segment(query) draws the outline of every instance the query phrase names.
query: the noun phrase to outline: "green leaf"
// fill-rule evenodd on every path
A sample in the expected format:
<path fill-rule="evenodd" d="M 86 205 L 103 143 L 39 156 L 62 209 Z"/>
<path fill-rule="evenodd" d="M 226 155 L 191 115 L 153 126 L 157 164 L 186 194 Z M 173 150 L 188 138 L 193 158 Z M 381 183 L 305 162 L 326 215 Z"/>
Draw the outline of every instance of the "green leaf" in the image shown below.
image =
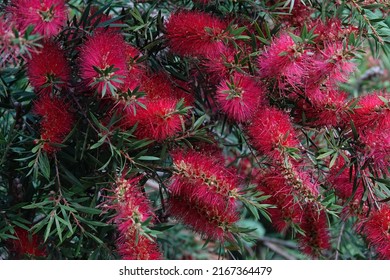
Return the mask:
<path fill-rule="evenodd" d="M 160 159 L 159 157 L 151 156 L 142 156 L 138 158 L 138 160 L 151 161 L 159 161 Z"/>
<path fill-rule="evenodd" d="M 321 159 L 325 158 L 329 156 L 335 152 L 334 150 L 329 150 L 331 151 L 327 151 L 327 152 L 322 154 L 315 158 L 317 159 Z"/>
<path fill-rule="evenodd" d="M 49 221 L 46 228 L 44 236 L 44 242 L 46 242 L 50 234 L 52 225 L 54 220 L 54 215 L 51 214 L 49 220 Z M 55 213 L 53 212 L 52 212 L 53 214 Z"/>

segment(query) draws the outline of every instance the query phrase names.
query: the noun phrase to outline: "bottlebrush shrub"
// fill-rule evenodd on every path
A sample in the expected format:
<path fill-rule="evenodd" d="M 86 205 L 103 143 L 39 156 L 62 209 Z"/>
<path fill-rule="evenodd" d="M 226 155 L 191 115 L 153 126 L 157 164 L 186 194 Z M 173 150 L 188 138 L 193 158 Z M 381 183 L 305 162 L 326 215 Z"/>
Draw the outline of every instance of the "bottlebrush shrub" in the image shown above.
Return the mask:
<path fill-rule="evenodd" d="M 97 1 L 23 0 L 0 1 L 0 216 L 0 258 L 103 259 L 390 259 L 389 222 L 389 174 L 390 146 L 388 64 L 390 26 L 387 18 L 388 3 L 382 1 L 339 1 L 276 0 L 270 1 L 117 1 L 103 5 Z"/>

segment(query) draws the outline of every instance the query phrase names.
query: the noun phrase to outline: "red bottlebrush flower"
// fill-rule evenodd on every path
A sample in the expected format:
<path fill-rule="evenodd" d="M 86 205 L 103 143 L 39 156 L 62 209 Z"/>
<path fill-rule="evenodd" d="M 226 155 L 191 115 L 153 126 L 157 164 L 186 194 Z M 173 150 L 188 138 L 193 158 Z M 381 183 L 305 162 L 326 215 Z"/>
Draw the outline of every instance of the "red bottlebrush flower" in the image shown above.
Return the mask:
<path fill-rule="evenodd" d="M 342 156 L 339 156 L 334 166 L 330 170 L 329 177 L 328 175 L 327 181 L 334 190 L 337 197 L 341 198 L 341 204 L 345 206 L 342 212 L 344 218 L 349 218 L 352 214 L 352 216 L 363 217 L 366 215 L 368 208 L 367 202 L 361 204 L 364 193 L 364 188 L 359 179 L 357 182 L 357 187 L 354 191 L 354 185 L 353 178 L 350 178 L 350 169 Z M 350 202 L 346 205 L 345 204 L 346 202 Z"/>
<path fill-rule="evenodd" d="M 28 231 L 22 228 L 17 227 L 15 230 L 15 236 L 19 239 L 13 239 L 8 241 L 9 247 L 9 251 L 14 254 L 17 259 L 21 259 L 25 256 L 34 257 L 46 257 L 46 252 L 42 245 L 42 241 L 39 235 L 30 235 Z"/>
<path fill-rule="evenodd" d="M 229 170 L 220 165 L 220 158 L 213 158 L 208 155 L 192 150 L 188 151 L 178 150 L 172 153 L 174 167 L 177 170 L 171 179 L 169 189 L 171 193 L 169 211 L 172 215 L 201 234 L 214 239 L 222 240 L 231 237 L 229 229 L 239 218 L 237 211 L 236 195 L 238 194 L 238 180 Z"/>
<path fill-rule="evenodd" d="M 125 92 L 129 91 L 128 90 L 132 91 L 141 86 L 141 81 L 144 75 L 144 65 L 136 63 L 136 59 L 142 54 L 139 50 L 132 46 L 127 44 L 126 47 L 126 55 L 127 73 L 122 85 L 120 87 L 120 91 Z"/>
<path fill-rule="evenodd" d="M 170 19 L 166 24 L 166 35 L 168 39 L 168 44 L 173 52 L 183 56 L 192 56 L 213 57 L 220 54 L 225 48 L 224 43 L 221 41 L 224 35 L 224 31 L 227 26 L 224 22 L 209 14 L 201 12 L 187 11 L 183 11 L 171 15 Z"/>
<path fill-rule="evenodd" d="M 365 220 L 358 225 L 358 229 L 365 235 L 370 246 L 374 247 L 378 253 L 380 258 L 386 260 L 390 259 L 390 209 L 386 204 L 379 210 L 371 212 L 370 216 Z"/>
<path fill-rule="evenodd" d="M 306 88 L 315 88 L 324 83 L 327 83 L 331 86 L 336 86 L 340 82 L 345 82 L 350 74 L 354 70 L 355 66 L 354 63 L 350 62 L 350 59 L 344 54 L 343 47 L 342 43 L 332 43 L 326 45 L 323 51 L 319 54 L 306 62 L 307 64 L 307 73 Z"/>
<path fill-rule="evenodd" d="M 137 122 L 137 128 L 134 133 L 137 138 L 142 139 L 146 138 L 155 140 L 159 142 L 163 141 L 170 137 L 173 137 L 181 128 L 181 116 L 177 109 L 177 100 L 172 99 L 163 98 L 165 99 L 149 100 L 144 102 L 145 108 L 138 108 L 134 115 L 134 108 L 130 106 L 125 109 L 126 113 L 127 126 L 134 126 Z"/>
<path fill-rule="evenodd" d="M 366 95 L 360 98 L 354 109 L 354 113 L 351 117 L 353 121 L 355 126 L 359 133 L 365 130 L 370 130 L 374 129 L 378 127 L 382 129 L 390 128 L 389 124 L 390 122 L 390 111 L 387 105 L 384 100 L 389 100 L 390 96 L 388 94 L 376 93 Z"/>
<path fill-rule="evenodd" d="M 329 176 L 327 180 L 334 189 L 337 196 L 344 200 L 348 200 L 354 195 L 353 198 L 360 201 L 363 195 L 364 190 L 363 186 L 359 184 L 354 194 L 353 190 L 354 190 L 353 185 L 353 179 L 350 179 L 350 169 L 348 165 L 346 165 L 345 160 L 340 156 L 337 160 L 335 164 L 330 170 Z"/>
<path fill-rule="evenodd" d="M 44 95 L 35 102 L 34 109 L 34 113 L 42 117 L 41 124 L 41 139 L 45 142 L 43 148 L 46 152 L 51 153 L 56 152 L 59 148 L 50 144 L 53 143 L 61 143 L 66 135 L 71 131 L 74 120 L 74 118 L 69 109 L 70 109 L 69 104 L 64 102 L 57 98 L 52 98 L 48 95 Z"/>
<path fill-rule="evenodd" d="M 232 48 L 227 48 L 217 56 L 208 58 L 207 60 L 201 61 L 206 68 L 206 72 L 210 76 L 210 80 L 214 83 L 217 83 L 223 79 L 229 78 L 229 71 L 234 68 L 235 60 L 235 54 L 237 54 L 236 50 Z"/>
<path fill-rule="evenodd" d="M 276 206 L 276 208 L 271 208 L 267 209 L 271 217 L 273 226 L 280 232 L 285 231 L 290 225 L 294 224 L 298 224 L 300 222 L 300 218 L 304 213 L 302 212 L 302 208 L 299 204 L 294 198 L 291 187 L 281 175 L 275 172 L 270 172 L 261 176 L 258 181 L 258 189 L 264 193 L 264 195 L 270 195 L 271 197 L 263 202 L 271 204 Z"/>
<path fill-rule="evenodd" d="M 279 82 L 279 86 L 282 87 L 284 82 L 286 82 L 292 86 L 300 84 L 305 72 L 304 59 L 306 56 L 303 51 L 299 48 L 288 34 L 282 34 L 279 38 L 275 39 L 269 47 L 260 56 L 258 60 L 259 71 L 262 78 L 275 79 Z"/>
<path fill-rule="evenodd" d="M 316 258 L 322 254 L 322 251 L 330 248 L 329 234 L 327 224 L 327 220 L 325 212 L 323 210 L 319 210 L 315 204 L 309 203 L 302 210 L 303 212 L 302 219 L 300 223 L 300 228 L 304 231 L 305 235 L 300 235 L 299 238 L 301 250 L 305 253 Z"/>
<path fill-rule="evenodd" d="M 12 40 L 14 36 L 14 32 L 12 31 L 13 25 L 14 24 L 8 20 L 4 15 L 1 15 L 0 18 L 0 67 L 5 66 L 8 62 L 12 62 L 17 60 L 17 57 L 19 53 L 19 48 L 13 44 L 12 45 Z"/>
<path fill-rule="evenodd" d="M 146 234 L 141 223 L 154 218 L 149 202 L 138 186 L 140 177 L 130 179 L 120 178 L 116 181 L 116 187 L 114 191 L 113 202 L 113 208 L 116 210 L 117 214 L 113 219 L 118 228 L 119 236 L 117 243 L 118 251 L 122 258 L 128 260 L 156 260 L 161 259 L 161 254 L 154 239 Z"/>
<path fill-rule="evenodd" d="M 113 96 L 117 88 L 121 87 L 126 76 L 128 67 L 126 62 L 127 56 L 125 52 L 128 48 L 122 36 L 118 34 L 107 32 L 109 33 L 99 33 L 88 39 L 81 49 L 79 61 L 80 61 L 80 66 L 81 76 L 84 80 L 92 89 L 96 89 L 103 97 L 107 91 Z"/>
<path fill-rule="evenodd" d="M 388 163 L 390 160 L 390 152 L 389 154 L 390 146 L 390 127 L 383 127 L 379 126 L 370 130 L 366 130 L 363 135 L 360 136 L 361 143 L 365 144 L 364 150 L 365 156 L 373 159 L 373 164 L 376 166 L 385 170 L 387 169 Z"/>
<path fill-rule="evenodd" d="M 248 128 L 248 132 L 252 139 L 252 143 L 257 150 L 265 154 L 272 155 L 274 150 L 283 147 L 297 147 L 299 144 L 295 135 L 294 129 L 287 114 L 275 108 L 263 108 L 258 111 L 252 121 Z"/>
<path fill-rule="evenodd" d="M 314 39 L 315 43 L 323 45 L 324 43 L 335 42 L 339 42 L 341 41 L 352 33 L 357 33 L 359 30 L 359 28 L 352 26 L 344 27 L 340 19 L 336 18 L 330 18 L 324 22 L 320 19 L 313 21 L 309 24 L 308 29 L 310 30 L 314 28 L 314 34 L 318 35 Z"/>
<path fill-rule="evenodd" d="M 179 100 L 183 98 L 186 106 L 190 106 L 193 104 L 194 100 L 193 96 L 189 92 L 191 91 L 189 87 L 188 83 L 174 78 L 169 76 L 162 72 L 159 72 L 148 76 L 144 75 L 142 78 L 142 86 L 141 90 L 145 92 L 148 99 L 174 99 Z"/>
<path fill-rule="evenodd" d="M 226 80 L 221 83 L 217 90 L 216 98 L 221 106 L 223 112 L 231 119 L 238 122 L 242 122 L 250 120 L 253 116 L 256 110 L 261 103 L 264 103 L 265 96 L 265 92 L 253 78 L 236 72 L 230 80 Z"/>
<path fill-rule="evenodd" d="M 304 113 L 305 119 L 306 117 L 305 125 L 310 125 L 315 127 L 322 126 L 332 126 L 345 125 L 345 120 L 348 115 L 349 117 L 349 111 L 347 107 L 348 102 L 348 95 L 343 92 L 330 89 L 329 91 L 323 92 L 319 90 L 307 91 L 306 94 L 307 99 L 302 99 L 298 101 L 297 105 L 297 110 L 296 115 L 298 119 L 301 119 Z"/>
<path fill-rule="evenodd" d="M 174 91 L 173 86 L 168 77 L 165 73 L 161 72 L 146 76 L 142 77 L 142 89 L 146 94 L 147 98 L 151 100 L 154 99 L 161 99 L 161 98 L 165 99 L 174 98 Z"/>
<path fill-rule="evenodd" d="M 174 90 L 173 95 L 177 100 L 181 100 L 182 99 L 184 100 L 184 104 L 186 107 L 193 106 L 195 101 L 193 90 L 189 82 L 183 81 L 175 78 L 172 80 L 173 90 Z"/>
<path fill-rule="evenodd" d="M 49 37 L 57 35 L 65 24 L 67 17 L 67 11 L 64 0 L 12 0 L 9 10 L 20 32 L 24 32 L 30 24 L 34 26 L 34 31 L 44 36 Z"/>
<path fill-rule="evenodd" d="M 70 68 L 64 53 L 56 43 L 48 41 L 43 44 L 43 47 L 39 53 L 33 53 L 31 58 L 28 62 L 27 67 L 27 74 L 32 85 L 38 93 L 51 93 L 55 89 L 62 90 L 68 88 L 68 84 L 70 81 Z"/>

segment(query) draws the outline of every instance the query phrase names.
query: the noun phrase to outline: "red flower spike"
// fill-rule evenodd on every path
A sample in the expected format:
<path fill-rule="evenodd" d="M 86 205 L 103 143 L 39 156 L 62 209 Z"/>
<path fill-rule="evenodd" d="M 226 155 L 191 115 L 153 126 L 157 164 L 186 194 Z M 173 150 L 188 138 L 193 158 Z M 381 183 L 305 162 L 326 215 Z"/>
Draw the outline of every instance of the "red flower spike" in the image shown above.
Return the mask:
<path fill-rule="evenodd" d="M 115 90 L 122 86 L 127 74 L 128 65 L 127 64 L 127 57 L 125 50 L 128 48 L 122 36 L 118 34 L 107 32 L 109 33 L 99 33 L 88 39 L 82 47 L 81 50 L 79 59 L 81 76 L 88 86 L 98 91 L 99 94 L 104 95 L 106 92 L 115 95 Z"/>
<path fill-rule="evenodd" d="M 319 210 L 315 204 L 308 203 L 303 210 L 304 215 L 302 215 L 301 219 L 300 228 L 304 231 L 305 235 L 300 235 L 299 237 L 301 250 L 305 253 L 311 256 L 316 257 L 320 256 L 323 251 L 330 248 L 330 240 L 328 231 L 326 214 L 323 210 Z"/>
<path fill-rule="evenodd" d="M 344 218 L 348 218 L 351 216 L 363 217 L 367 214 L 368 207 L 367 203 L 361 204 L 361 200 L 364 193 L 364 189 L 362 185 L 360 180 L 357 181 L 358 185 L 356 190 L 354 194 L 353 180 L 350 179 L 350 167 L 345 165 L 345 161 L 342 156 L 339 156 L 334 166 L 330 170 L 329 177 L 328 175 L 327 181 L 334 190 L 336 195 L 341 199 L 341 203 L 345 206 L 342 212 Z M 344 204 L 349 201 L 348 205 Z"/>
<path fill-rule="evenodd" d="M 16 258 L 20 259 L 27 255 L 31 257 L 46 257 L 47 254 L 44 248 L 42 248 L 42 241 L 39 235 L 30 235 L 28 231 L 24 229 L 17 227 L 15 230 L 15 236 L 19 239 L 10 239 L 8 243 L 9 251 L 14 254 Z"/>
<path fill-rule="evenodd" d="M 373 129 L 365 131 L 363 135 L 361 135 L 360 139 L 361 143 L 365 144 L 364 150 L 365 156 L 373 159 L 373 164 L 381 169 L 386 170 L 390 160 L 390 156 L 389 152 L 390 148 L 390 127 L 383 127 L 379 126 Z M 389 124 L 386 125 L 389 126 Z"/>
<path fill-rule="evenodd" d="M 336 18 L 330 18 L 324 22 L 320 19 L 311 22 L 308 27 L 308 31 L 314 28 L 314 33 L 318 36 L 314 38 L 314 42 L 318 45 L 319 44 L 323 45 L 325 43 L 335 42 L 339 42 L 348 37 L 352 33 L 356 34 L 359 30 L 359 28 L 352 26 L 344 27 L 340 19 Z"/>
<path fill-rule="evenodd" d="M 1 14 L 0 19 L 0 67 L 5 67 L 7 63 L 18 62 L 18 57 L 20 54 L 20 46 L 17 44 L 13 44 L 12 39 L 13 41 L 14 35 L 13 29 L 15 24 L 5 16 Z"/>
<path fill-rule="evenodd" d="M 269 79 L 275 79 L 279 82 L 279 86 L 283 88 L 283 83 L 286 82 L 292 86 L 301 84 L 301 81 L 305 72 L 305 67 L 304 63 L 306 55 L 298 47 L 288 34 L 283 34 L 278 38 L 276 38 L 268 48 L 259 56 L 258 62 L 259 70 L 261 77 Z"/>
<path fill-rule="evenodd" d="M 54 89 L 63 90 L 68 88 L 68 84 L 70 81 L 70 68 L 64 53 L 56 43 L 48 41 L 44 43 L 42 48 L 39 53 L 33 53 L 27 64 L 27 74 L 32 85 L 37 92 L 46 94 L 51 93 Z"/>
<path fill-rule="evenodd" d="M 34 26 L 34 32 L 42 35 L 46 37 L 51 37 L 57 35 L 65 24 L 67 17 L 67 11 L 64 0 L 12 0 L 9 11 L 12 15 L 13 20 L 15 21 L 19 32 L 23 34 L 30 25 Z"/>
<path fill-rule="evenodd" d="M 163 98 L 165 99 L 149 100 L 143 102 L 147 109 L 137 107 L 136 114 L 134 114 L 134 109 L 131 105 L 125 109 L 127 122 L 125 126 L 130 127 L 137 123 L 137 128 L 134 134 L 139 139 L 146 139 L 146 138 L 155 140 L 159 142 L 163 141 L 179 132 L 181 128 L 181 117 L 177 109 L 177 101 L 174 99 Z"/>
<path fill-rule="evenodd" d="M 142 77 L 144 74 L 144 68 L 142 64 L 138 64 L 137 65 L 136 60 L 141 54 L 139 50 L 132 46 L 127 44 L 126 47 L 126 55 L 127 73 L 126 77 L 122 86 L 120 87 L 121 91 L 126 92 L 129 90 L 133 91 L 135 88 L 140 86 L 141 81 Z"/>
<path fill-rule="evenodd" d="M 332 43 L 326 45 L 323 51 L 317 56 L 307 60 L 306 64 L 307 66 L 307 73 L 306 88 L 315 88 L 319 86 L 324 83 L 328 84 L 330 87 L 338 85 L 336 83 L 345 82 L 350 74 L 355 68 L 355 64 L 351 62 L 345 55 L 343 49 L 343 45 L 340 43 Z"/>
<path fill-rule="evenodd" d="M 71 131 L 74 121 L 74 117 L 70 112 L 70 108 L 69 104 L 57 98 L 52 98 L 48 95 L 44 95 L 34 103 L 34 113 L 42 117 L 41 122 L 41 139 L 45 142 L 43 148 L 44 151 L 51 153 L 58 151 L 60 147 L 56 147 L 50 144 L 53 143 L 61 143 L 67 134 Z"/>
<path fill-rule="evenodd" d="M 296 114 L 295 114 L 298 119 L 301 119 L 303 114 L 305 115 L 306 121 L 305 125 L 310 125 L 315 127 L 330 126 L 337 127 L 335 126 L 344 125 L 346 118 L 350 115 L 347 107 L 348 103 L 348 96 L 346 93 L 334 90 L 330 90 L 326 92 L 322 92 L 319 88 L 318 90 L 307 91 L 305 94 L 308 100 L 302 99 L 297 102 Z"/>
<path fill-rule="evenodd" d="M 221 106 L 223 112 L 231 119 L 238 122 L 242 122 L 250 120 L 253 116 L 256 110 L 261 103 L 264 103 L 265 96 L 265 92 L 253 78 L 239 73 L 235 73 L 231 80 L 226 80 L 221 83 L 217 90 L 216 98 Z"/>
<path fill-rule="evenodd" d="M 140 177 L 130 179 L 120 178 L 116 181 L 116 187 L 112 198 L 113 202 L 112 208 L 116 210 L 117 214 L 112 221 L 118 226 L 119 237 L 117 241 L 117 245 L 118 251 L 122 258 L 126 260 L 154 260 L 161 259 L 161 254 L 155 241 L 144 233 L 141 223 L 154 218 L 149 202 L 138 186 Z"/>
<path fill-rule="evenodd" d="M 380 210 L 372 211 L 369 217 L 364 221 L 359 224 L 358 229 L 365 235 L 370 246 L 374 247 L 378 253 L 380 258 L 386 260 L 390 259 L 390 208 L 385 204 Z"/>
<path fill-rule="evenodd" d="M 224 44 L 222 41 L 227 24 L 212 15 L 202 12 L 186 11 L 182 11 L 171 15 L 170 19 L 166 24 L 166 35 L 168 39 L 168 45 L 173 52 L 179 55 L 186 56 L 190 56 L 213 57 L 219 55 L 225 48 Z"/>
<path fill-rule="evenodd" d="M 174 167 L 177 171 L 171 179 L 171 183 L 169 189 L 171 193 L 170 204 L 170 213 L 178 219 L 191 227 L 196 231 L 208 237 L 221 240 L 231 237 L 229 229 L 239 218 L 237 211 L 237 204 L 235 196 L 238 192 L 238 181 L 231 171 L 218 164 L 220 158 L 214 158 L 202 153 L 192 150 L 188 151 L 178 150 L 172 153 Z"/>
<path fill-rule="evenodd" d="M 206 68 L 206 71 L 210 78 L 213 83 L 217 83 L 224 79 L 228 79 L 230 75 L 229 76 L 229 71 L 234 67 L 235 61 L 235 56 L 238 51 L 233 48 L 227 48 L 217 56 L 208 58 L 207 60 L 203 60 L 202 63 Z"/>
<path fill-rule="evenodd" d="M 390 128 L 390 111 L 387 105 L 383 100 L 390 100 L 390 95 L 381 93 L 375 93 L 367 95 L 360 98 L 354 109 L 354 113 L 351 117 L 353 121 L 355 126 L 359 133 L 367 130 L 371 130 L 376 128 L 385 129 Z"/>
<path fill-rule="evenodd" d="M 275 108 L 261 108 L 256 114 L 248 128 L 248 132 L 252 139 L 253 146 L 264 154 L 273 155 L 275 150 L 281 147 L 298 147 L 298 142 L 291 122 L 289 116 L 285 113 Z"/>
<path fill-rule="evenodd" d="M 263 203 L 268 203 L 276 206 L 276 208 L 271 208 L 267 209 L 271 217 L 273 226 L 280 232 L 284 232 L 290 225 L 294 224 L 298 224 L 300 222 L 300 218 L 304 213 L 302 212 L 302 208 L 299 204 L 294 198 L 291 188 L 283 177 L 279 174 L 275 172 L 271 172 L 261 176 L 258 181 L 258 189 L 264 193 L 264 195 L 268 195 L 272 196 Z"/>
<path fill-rule="evenodd" d="M 195 202 L 189 200 L 184 197 L 178 197 L 172 196 L 169 200 L 169 213 L 178 220 L 203 236 L 209 238 L 222 241 L 225 240 L 232 239 L 232 235 L 228 228 L 239 220 L 239 216 L 235 213 L 225 211 L 217 208 L 213 208 L 203 205 L 199 205 Z"/>
<path fill-rule="evenodd" d="M 174 89 L 172 84 L 165 73 L 161 72 L 147 76 L 142 77 L 142 91 L 144 91 L 145 92 L 148 99 L 162 99 L 160 98 L 167 99 L 171 98 L 170 99 L 174 98 Z"/>

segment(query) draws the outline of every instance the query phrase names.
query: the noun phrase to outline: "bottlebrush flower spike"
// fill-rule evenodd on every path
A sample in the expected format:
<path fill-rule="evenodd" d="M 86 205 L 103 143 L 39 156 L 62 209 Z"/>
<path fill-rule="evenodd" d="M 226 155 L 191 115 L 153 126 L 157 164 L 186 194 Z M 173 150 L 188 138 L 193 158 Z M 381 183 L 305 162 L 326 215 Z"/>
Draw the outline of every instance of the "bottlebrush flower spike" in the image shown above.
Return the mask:
<path fill-rule="evenodd" d="M 162 99 L 144 101 L 145 108 L 138 108 L 134 115 L 134 108 L 130 106 L 125 109 L 126 113 L 127 126 L 129 127 L 137 124 L 136 130 L 134 133 L 138 139 L 152 139 L 159 142 L 163 141 L 179 132 L 181 128 L 181 117 L 180 108 L 177 109 L 178 103 L 175 99 L 161 98 Z"/>
<path fill-rule="evenodd" d="M 292 190 L 283 176 L 276 172 L 268 172 L 268 173 L 261 175 L 258 180 L 258 189 L 266 195 L 270 195 L 270 198 L 263 202 L 276 206 L 276 208 L 271 208 L 267 209 L 267 210 L 271 217 L 273 226 L 280 232 L 286 231 L 289 226 L 294 224 L 298 224 L 302 215 L 303 215 L 302 208 L 297 200 L 295 200 L 293 195 Z"/>
<path fill-rule="evenodd" d="M 248 127 L 248 132 L 256 149 L 261 152 L 268 155 L 273 155 L 275 150 L 285 147 L 298 147 L 298 142 L 291 122 L 289 116 L 285 113 L 275 108 L 263 108 L 258 110 L 251 123 Z"/>
<path fill-rule="evenodd" d="M 60 149 L 50 144 L 55 143 L 61 143 L 66 135 L 71 131 L 73 125 L 74 119 L 73 115 L 70 112 L 70 108 L 69 104 L 57 98 L 52 98 L 48 95 L 44 95 L 34 103 L 34 113 L 42 117 L 41 124 L 41 139 L 45 142 L 43 146 L 43 150 L 49 153 L 55 152 Z"/>
<path fill-rule="evenodd" d="M 222 53 L 217 56 L 208 58 L 208 59 L 201 62 L 206 67 L 206 71 L 210 78 L 213 83 L 217 83 L 223 79 L 229 78 L 229 71 L 234 68 L 235 59 L 235 55 L 238 51 L 233 48 L 226 48 Z"/>
<path fill-rule="evenodd" d="M 220 105 L 223 112 L 231 119 L 238 122 L 242 122 L 250 120 L 253 116 L 256 110 L 261 103 L 265 104 L 265 93 L 258 83 L 250 77 L 236 72 L 230 80 L 224 80 L 220 85 L 217 90 L 216 98 Z"/>
<path fill-rule="evenodd" d="M 323 251 L 330 248 L 329 234 L 327 224 L 327 220 L 325 212 L 323 210 L 319 210 L 315 204 L 309 203 L 303 209 L 304 214 L 301 221 L 300 228 L 304 231 L 304 235 L 299 235 L 301 249 L 303 252 L 311 256 L 316 257 L 320 256 Z"/>
<path fill-rule="evenodd" d="M 387 103 L 385 101 L 390 101 L 390 95 L 381 93 L 374 93 L 361 97 L 353 110 L 355 112 L 351 116 L 355 126 L 359 133 L 367 129 L 370 130 L 374 129 L 378 127 L 381 129 L 390 128 L 390 110 Z"/>
<path fill-rule="evenodd" d="M 379 126 L 370 130 L 367 129 L 360 137 L 360 141 L 365 145 L 363 151 L 366 157 L 373 159 L 373 165 L 386 171 L 390 158 L 390 152 L 389 154 L 390 146 L 390 129 L 388 123 L 386 128 L 386 126 L 383 127 Z"/>
<path fill-rule="evenodd" d="M 118 34 L 108 32 L 106 33 L 98 33 L 88 39 L 82 47 L 81 50 L 79 59 L 81 76 L 88 86 L 98 91 L 99 94 L 104 96 L 107 92 L 114 96 L 116 89 L 122 85 L 127 73 L 128 68 L 126 51 L 128 48 L 122 36 Z"/>
<path fill-rule="evenodd" d="M 33 53 L 27 64 L 27 74 L 32 86 L 34 87 L 37 92 L 46 94 L 51 93 L 54 89 L 61 90 L 67 89 L 70 81 L 70 68 L 64 53 L 55 42 L 48 41 L 44 43 L 42 48 L 39 53 Z"/>
<path fill-rule="evenodd" d="M 67 11 L 64 0 L 12 0 L 9 10 L 12 15 L 13 20 L 15 21 L 19 32 L 23 33 L 30 25 L 34 26 L 34 32 L 39 33 L 45 37 L 49 37 L 57 35 L 65 24 L 67 17 Z"/>
<path fill-rule="evenodd" d="M 113 220 L 118 227 L 119 237 L 117 241 L 117 246 L 119 254 L 126 260 L 156 260 L 161 259 L 161 254 L 154 239 L 145 233 L 145 229 L 142 223 L 146 222 L 149 218 L 151 221 L 154 217 L 149 202 L 146 197 L 139 188 L 139 181 L 142 177 L 137 177 L 130 179 L 126 179 L 122 177 L 117 179 L 113 198 L 113 207 L 117 213 Z"/>
<path fill-rule="evenodd" d="M 19 47 L 14 45 L 11 40 L 14 38 L 14 33 L 12 30 L 14 23 L 13 23 L 3 15 L 1 15 L 0 18 L 0 67 L 6 66 L 5 65 L 9 62 L 11 62 L 16 61 L 19 53 Z"/>
<path fill-rule="evenodd" d="M 224 31 L 227 26 L 223 21 L 209 14 L 202 12 L 186 11 L 182 11 L 171 15 L 171 16 L 166 25 L 166 36 L 168 39 L 168 45 L 173 52 L 179 55 L 186 56 L 190 56 L 213 57 L 219 55 L 225 48 L 224 44 L 222 40 L 224 36 Z"/>
<path fill-rule="evenodd" d="M 370 246 L 374 247 L 378 253 L 380 258 L 388 260 L 390 257 L 390 208 L 385 204 L 380 210 L 372 211 L 369 217 L 358 225 L 358 229 L 365 235 Z"/>
<path fill-rule="evenodd" d="M 134 90 L 141 85 L 141 81 L 144 75 L 144 65 L 142 64 L 138 64 L 137 65 L 136 60 L 140 55 L 141 57 L 141 53 L 138 49 L 128 44 L 126 46 L 126 64 L 127 66 L 126 77 L 123 82 L 123 83 L 120 87 L 120 91 L 125 92 L 125 94 L 128 90 L 132 91 Z"/>
<path fill-rule="evenodd" d="M 307 67 L 307 73 L 306 88 L 315 88 L 322 84 L 328 84 L 332 87 L 333 86 L 337 86 L 337 83 L 345 82 L 350 74 L 355 68 L 355 64 L 351 62 L 347 55 L 344 52 L 343 45 L 340 43 L 328 43 L 324 48 L 318 55 L 310 59 L 308 59 L 306 63 Z"/>
<path fill-rule="evenodd" d="M 362 185 L 360 180 L 357 181 L 357 187 L 354 192 L 354 187 L 353 178 L 350 178 L 350 169 L 348 165 L 346 165 L 344 158 L 341 156 L 339 156 L 334 166 L 330 170 L 329 176 L 327 177 L 327 181 L 334 190 L 337 197 L 341 199 L 341 205 L 345 205 L 343 212 L 343 216 L 346 218 L 350 217 L 351 215 L 361 217 L 365 216 L 367 212 L 368 208 L 367 203 L 361 204 L 364 193 L 364 188 Z M 349 201 L 348 205 L 344 204 Z"/>
<path fill-rule="evenodd" d="M 281 34 L 280 37 L 273 40 L 272 44 L 262 53 L 258 59 L 259 70 L 261 77 L 269 79 L 275 79 L 279 82 L 279 86 L 283 88 L 283 83 L 286 82 L 293 86 L 301 84 L 302 79 L 305 72 L 305 67 L 304 62 L 306 56 L 304 52 L 292 39 L 289 34 Z"/>
<path fill-rule="evenodd" d="M 327 43 L 334 42 L 339 42 L 348 37 L 351 33 L 355 33 L 356 37 L 360 28 L 353 26 L 344 27 L 341 20 L 337 18 L 330 18 L 324 22 L 320 19 L 310 22 L 308 27 L 308 31 L 314 28 L 314 34 L 319 35 L 314 38 L 314 42 L 318 45 L 323 45 Z"/>
<path fill-rule="evenodd" d="M 220 165 L 219 157 L 217 160 L 209 155 L 191 150 L 185 151 L 180 149 L 172 152 L 173 161 L 173 165 L 176 170 L 175 174 L 172 176 L 169 188 L 171 194 L 169 201 L 169 212 L 175 217 L 198 232 L 207 237 L 220 240 L 228 239 L 232 236 L 229 230 L 239 218 L 236 199 L 238 192 L 238 180 L 229 170 Z"/>
<path fill-rule="evenodd" d="M 310 125 L 315 127 L 330 126 L 335 127 L 339 125 L 345 125 L 345 121 L 350 115 L 348 107 L 348 95 L 344 92 L 338 91 L 331 89 L 327 91 L 322 91 L 318 89 L 317 90 L 307 91 L 305 94 L 308 99 L 300 99 L 297 103 L 296 116 L 299 120 L 304 113 L 306 120 L 304 125 Z"/>
<path fill-rule="evenodd" d="M 142 89 L 146 94 L 147 98 L 151 100 L 154 99 L 158 99 L 162 98 L 165 99 L 174 98 L 174 90 L 173 86 L 168 77 L 165 73 L 161 72 L 160 72 L 142 77 Z"/>
<path fill-rule="evenodd" d="M 15 230 L 15 236 L 19 239 L 10 239 L 8 243 L 8 247 L 10 252 L 15 255 L 16 259 L 20 259 L 27 255 L 27 256 L 32 257 L 46 257 L 46 252 L 42 245 L 42 241 L 39 235 L 30 235 L 28 231 L 22 228 L 17 227 Z"/>

